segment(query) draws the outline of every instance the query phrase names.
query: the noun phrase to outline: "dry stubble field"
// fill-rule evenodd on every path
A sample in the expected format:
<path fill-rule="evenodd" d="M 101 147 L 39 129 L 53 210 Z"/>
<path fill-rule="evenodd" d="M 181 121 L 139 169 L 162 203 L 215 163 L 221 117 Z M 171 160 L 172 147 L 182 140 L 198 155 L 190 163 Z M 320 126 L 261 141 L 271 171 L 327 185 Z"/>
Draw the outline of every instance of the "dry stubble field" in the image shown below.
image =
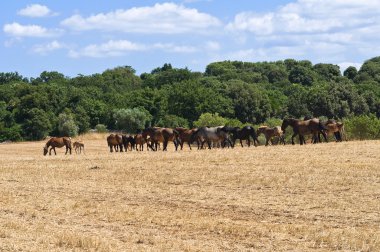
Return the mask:
<path fill-rule="evenodd" d="M 109 153 L 105 139 L 85 139 L 86 155 L 64 155 L 64 149 L 58 149 L 57 156 L 42 156 L 43 142 L 7 144 L 0 145 L 0 251 L 219 251 L 380 251 L 380 141 L 345 142 L 300 146 L 280 146 L 225 149 L 183 151 L 175 152 L 171 143 L 168 152 L 147 152 Z"/>

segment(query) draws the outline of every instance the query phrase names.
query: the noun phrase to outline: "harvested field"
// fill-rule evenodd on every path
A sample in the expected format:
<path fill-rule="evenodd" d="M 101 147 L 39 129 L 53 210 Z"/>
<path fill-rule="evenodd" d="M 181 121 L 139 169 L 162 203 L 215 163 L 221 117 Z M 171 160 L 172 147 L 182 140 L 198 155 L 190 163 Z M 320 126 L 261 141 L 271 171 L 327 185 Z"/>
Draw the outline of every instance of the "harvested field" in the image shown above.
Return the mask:
<path fill-rule="evenodd" d="M 171 143 L 168 152 L 143 152 L 109 153 L 105 139 L 84 139 L 86 155 L 64 155 L 64 149 L 57 149 L 57 156 L 42 156 L 43 142 L 0 144 L 0 251 L 127 251 L 285 251 L 380 251 L 380 141 L 369 141 L 280 146 L 203 150 L 187 150 L 175 152 Z"/>

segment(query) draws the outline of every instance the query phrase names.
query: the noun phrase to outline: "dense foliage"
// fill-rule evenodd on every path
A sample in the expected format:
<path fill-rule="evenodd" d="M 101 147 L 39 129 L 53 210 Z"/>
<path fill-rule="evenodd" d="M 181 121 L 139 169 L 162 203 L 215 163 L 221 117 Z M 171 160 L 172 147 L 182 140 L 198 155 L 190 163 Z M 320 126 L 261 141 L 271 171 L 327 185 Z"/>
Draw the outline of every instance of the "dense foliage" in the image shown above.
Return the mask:
<path fill-rule="evenodd" d="M 57 72 L 43 72 L 36 78 L 25 78 L 17 73 L 0 73 L 0 141 L 11 140 L 38 140 L 50 135 L 73 135 L 83 133 L 100 125 L 104 125 L 109 129 L 135 131 L 146 126 L 182 126 L 189 127 L 206 124 L 205 119 L 227 122 L 232 125 L 258 124 L 275 119 L 280 119 L 285 117 L 324 116 L 328 118 L 347 119 L 348 124 L 356 121 L 352 118 L 366 116 L 357 121 L 376 120 L 380 117 L 380 56 L 365 62 L 360 69 L 350 66 L 342 74 L 338 66 L 330 64 L 313 64 L 309 61 L 298 61 L 291 59 L 274 62 L 261 62 L 257 63 L 234 61 L 215 62 L 208 65 L 204 73 L 174 68 L 168 64 L 137 76 L 133 68 L 128 66 L 109 69 L 100 74 L 95 74 L 87 76 L 81 75 L 71 78 Z"/>

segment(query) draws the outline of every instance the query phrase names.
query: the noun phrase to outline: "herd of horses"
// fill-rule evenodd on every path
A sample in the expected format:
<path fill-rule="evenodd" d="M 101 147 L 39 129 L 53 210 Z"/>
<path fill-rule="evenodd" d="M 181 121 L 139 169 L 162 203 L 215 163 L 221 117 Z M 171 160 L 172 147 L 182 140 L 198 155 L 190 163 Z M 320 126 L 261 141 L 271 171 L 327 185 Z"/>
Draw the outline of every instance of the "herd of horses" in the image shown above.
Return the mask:
<path fill-rule="evenodd" d="M 185 143 L 192 149 L 192 144 L 196 144 L 198 149 L 217 147 L 229 147 L 233 148 L 238 139 L 242 147 L 245 140 L 249 147 L 252 142 L 255 147 L 259 145 L 258 135 L 263 134 L 265 137 L 265 146 L 272 145 L 276 139 L 279 144 L 285 144 L 285 132 L 288 127 L 293 128 L 293 133 L 291 137 L 291 144 L 295 144 L 294 139 L 298 136 L 300 145 L 306 144 L 305 136 L 311 135 L 311 142 L 314 143 L 322 142 L 321 135 L 327 143 L 329 135 L 333 135 L 336 141 L 339 142 L 343 140 L 344 132 L 343 123 L 330 119 L 325 122 L 321 122 L 318 118 L 304 118 L 304 120 L 289 118 L 283 119 L 282 126 L 271 127 L 265 126 L 260 126 L 256 131 L 253 126 L 235 127 L 222 126 L 214 127 L 204 127 L 189 129 L 181 127 L 174 128 L 150 127 L 146 128 L 139 133 L 134 135 L 126 134 L 110 134 L 107 138 L 107 142 L 110 152 L 121 152 L 129 150 L 143 151 L 146 144 L 147 150 L 156 151 L 160 149 L 162 144 L 162 150 L 166 151 L 169 142 L 173 142 L 177 152 L 178 148 L 182 150 Z M 66 147 L 66 154 L 71 152 L 71 137 L 51 137 L 43 148 L 45 156 L 49 152 L 50 156 L 52 149 L 56 155 L 55 148 Z M 85 145 L 81 142 L 74 142 L 74 146 L 76 153 L 81 153 Z"/>

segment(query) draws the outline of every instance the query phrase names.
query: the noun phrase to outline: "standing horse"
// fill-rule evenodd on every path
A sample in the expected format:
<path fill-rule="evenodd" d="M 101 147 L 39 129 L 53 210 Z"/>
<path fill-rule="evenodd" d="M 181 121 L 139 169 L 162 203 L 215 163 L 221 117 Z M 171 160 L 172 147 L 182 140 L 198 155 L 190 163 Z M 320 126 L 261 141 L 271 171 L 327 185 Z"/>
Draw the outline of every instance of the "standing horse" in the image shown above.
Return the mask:
<path fill-rule="evenodd" d="M 280 126 L 276 126 L 272 128 L 271 128 L 267 126 L 260 126 L 257 130 L 257 136 L 258 136 L 263 133 L 266 139 L 266 144 L 264 145 L 268 146 L 270 140 L 273 145 L 272 137 L 277 137 L 279 138 L 279 142 L 285 145 L 284 133 L 282 131 Z"/>
<path fill-rule="evenodd" d="M 226 126 L 221 129 L 232 134 L 232 140 L 233 146 L 238 138 L 240 141 L 241 146 L 243 147 L 243 145 L 242 140 L 246 140 L 248 144 L 248 147 L 250 147 L 251 142 L 250 138 L 252 138 L 254 145 L 256 148 L 259 144 L 259 142 L 255 129 L 251 126 L 244 126 L 244 127 L 240 129 L 239 127 L 228 127 Z"/>
<path fill-rule="evenodd" d="M 75 152 L 76 154 L 80 154 L 82 151 L 83 148 L 83 154 L 84 152 L 84 144 L 83 142 L 79 142 L 77 141 L 73 143 L 73 148 L 74 146 Z"/>
<path fill-rule="evenodd" d="M 285 134 L 285 129 L 289 126 L 293 127 L 292 143 L 294 146 L 294 137 L 299 136 L 299 141 L 301 146 L 305 143 L 305 139 L 304 136 L 307 135 L 312 134 L 314 140 L 317 136 L 319 132 L 320 133 L 324 136 L 324 138 L 327 143 L 327 139 L 326 134 L 324 131 L 326 129 L 319 120 L 320 119 L 315 118 L 307 120 L 300 120 L 292 118 L 287 118 L 289 119 L 284 119 L 281 128 L 281 129 Z"/>
<path fill-rule="evenodd" d="M 107 138 L 107 143 L 110 149 L 110 153 L 111 151 L 112 153 L 114 148 L 117 153 L 119 147 L 121 153 L 122 151 L 123 153 L 123 145 L 122 136 L 117 134 L 110 134 Z"/>
<path fill-rule="evenodd" d="M 143 130 L 142 135 L 146 142 L 150 138 L 152 144 L 148 145 L 152 150 L 157 151 L 159 143 L 162 142 L 163 144 L 163 151 L 167 151 L 167 146 L 169 141 L 173 142 L 175 146 L 175 148 L 176 152 L 179 144 L 178 134 L 179 135 L 178 131 L 175 130 L 170 128 L 149 127 Z"/>
<path fill-rule="evenodd" d="M 130 149 L 132 152 L 132 150 L 135 146 L 135 141 L 133 136 L 129 135 L 122 135 L 122 141 L 125 151 L 127 152 L 129 146 L 130 144 Z"/>
<path fill-rule="evenodd" d="M 45 156 L 48 152 L 49 147 L 51 147 L 49 153 L 50 156 L 53 149 L 56 156 L 56 152 L 55 148 L 60 148 L 64 146 L 66 147 L 66 149 L 65 156 L 69 150 L 70 154 L 72 149 L 71 144 L 71 138 L 69 137 L 53 137 L 49 139 L 46 144 L 43 148 L 43 153 Z"/>
<path fill-rule="evenodd" d="M 342 122 L 337 122 L 336 120 L 332 119 L 328 119 L 327 121 L 322 123 L 325 128 L 326 128 L 325 132 L 327 136 L 332 135 L 334 135 L 336 142 L 341 142 L 344 135 L 346 141 L 347 141 L 346 136 L 344 130 L 344 126 Z M 319 133 L 318 135 L 318 139 L 313 139 L 313 141 L 317 141 L 321 142 L 320 135 Z"/>
<path fill-rule="evenodd" d="M 186 141 L 191 151 L 191 144 L 193 143 L 192 138 L 192 134 L 198 129 L 196 128 L 192 129 L 188 129 L 180 127 L 178 127 L 174 129 L 177 130 L 179 134 L 179 143 L 181 147 L 181 151 L 183 149 L 183 145 Z M 200 141 L 196 140 L 198 145 L 199 147 L 199 142 Z"/>
<path fill-rule="evenodd" d="M 233 146 L 228 134 L 226 131 L 222 130 L 223 126 L 218 126 L 220 127 L 203 127 L 199 128 L 193 133 L 191 137 L 191 141 L 196 140 L 200 140 L 201 144 L 201 149 L 202 149 L 205 142 L 207 142 L 209 150 L 210 148 L 211 150 L 211 143 L 214 143 L 221 144 L 222 147 L 226 147 L 225 146 L 227 142 L 230 146 Z"/>

